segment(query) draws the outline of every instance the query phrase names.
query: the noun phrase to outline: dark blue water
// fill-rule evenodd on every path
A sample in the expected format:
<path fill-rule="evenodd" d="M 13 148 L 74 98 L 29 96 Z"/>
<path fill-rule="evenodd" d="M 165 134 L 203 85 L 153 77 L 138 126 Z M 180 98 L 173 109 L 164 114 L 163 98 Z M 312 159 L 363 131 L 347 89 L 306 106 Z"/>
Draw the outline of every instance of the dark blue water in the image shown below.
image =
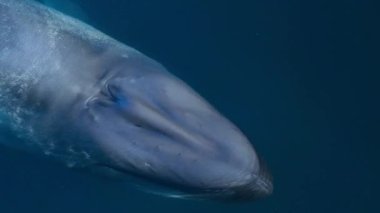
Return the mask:
<path fill-rule="evenodd" d="M 275 191 L 270 198 L 250 203 L 222 203 L 207 201 L 187 201 L 162 198 L 122 187 L 119 183 L 103 179 L 78 171 L 71 171 L 39 158 L 0 148 L 0 212 L 56 212 L 181 212 L 283 212 L 287 213 L 326 212 L 379 212 L 378 202 L 379 178 L 380 123 L 379 108 L 379 26 L 380 14 L 374 2 L 364 0 L 326 1 L 278 0 L 252 1 L 158 0 L 77 0 L 73 2 L 83 9 L 89 22 L 109 35 L 134 47 L 165 65 L 168 69 L 191 85 L 243 130 L 266 161 L 274 177 Z"/>

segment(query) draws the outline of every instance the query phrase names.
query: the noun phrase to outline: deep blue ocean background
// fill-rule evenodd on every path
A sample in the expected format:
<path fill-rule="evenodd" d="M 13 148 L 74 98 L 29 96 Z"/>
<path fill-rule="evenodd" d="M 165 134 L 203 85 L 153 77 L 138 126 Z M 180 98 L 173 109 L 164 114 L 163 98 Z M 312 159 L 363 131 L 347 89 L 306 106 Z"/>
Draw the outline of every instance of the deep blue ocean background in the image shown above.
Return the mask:
<path fill-rule="evenodd" d="M 225 203 L 209 201 L 191 201 L 170 199 L 147 194 L 122 186 L 118 183 L 78 171 L 69 170 L 53 162 L 0 147 L 0 213 L 56 213 L 79 212 L 103 213 L 116 212 L 203 212 L 214 213 L 236 212 L 293 213 L 380 212 L 379 201 L 380 106 L 380 68 L 379 63 L 380 13 L 376 1 L 359 0 L 315 1 L 293 0 L 234 1 L 220 0 L 79 0 L 66 1 L 50 0 L 65 11 L 78 16 L 107 34 L 137 49 L 160 62 L 194 88 L 243 130 L 267 163 L 274 178 L 274 194 L 270 197 L 256 202 L 238 203 Z"/>

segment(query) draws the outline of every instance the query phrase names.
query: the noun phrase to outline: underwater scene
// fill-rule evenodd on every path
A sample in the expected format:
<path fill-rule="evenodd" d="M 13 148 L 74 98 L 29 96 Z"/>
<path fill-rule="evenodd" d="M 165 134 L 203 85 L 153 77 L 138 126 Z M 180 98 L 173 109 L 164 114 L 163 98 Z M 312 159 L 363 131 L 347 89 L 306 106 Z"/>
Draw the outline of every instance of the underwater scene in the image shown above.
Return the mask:
<path fill-rule="evenodd" d="M 274 0 L 249 0 L 0 0 L 0 213 L 135 212 L 204 212 L 213 213 L 242 212 L 287 213 L 378 212 L 379 169 L 380 131 L 380 72 L 378 46 L 380 13 L 375 1 L 367 0 L 326 1 Z"/>

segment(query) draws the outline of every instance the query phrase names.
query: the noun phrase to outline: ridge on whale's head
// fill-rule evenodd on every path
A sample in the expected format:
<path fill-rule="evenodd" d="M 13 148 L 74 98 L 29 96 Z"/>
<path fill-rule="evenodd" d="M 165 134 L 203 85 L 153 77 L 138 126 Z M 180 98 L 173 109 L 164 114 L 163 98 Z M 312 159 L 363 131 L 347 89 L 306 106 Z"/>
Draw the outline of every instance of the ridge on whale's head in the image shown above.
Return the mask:
<path fill-rule="evenodd" d="M 96 95 L 89 98 L 86 103 L 80 118 L 83 123 L 83 128 L 108 156 L 108 161 L 99 163 L 127 174 L 141 177 L 145 179 L 178 189 L 189 197 L 229 198 L 234 199 L 248 199 L 262 197 L 268 195 L 272 192 L 272 185 L 271 180 L 263 168 L 254 149 L 248 140 L 237 127 L 219 113 L 206 101 L 193 90 L 183 82 L 166 71 L 162 66 L 145 56 L 137 54 L 108 72 L 101 77 L 100 81 L 104 82 Z"/>

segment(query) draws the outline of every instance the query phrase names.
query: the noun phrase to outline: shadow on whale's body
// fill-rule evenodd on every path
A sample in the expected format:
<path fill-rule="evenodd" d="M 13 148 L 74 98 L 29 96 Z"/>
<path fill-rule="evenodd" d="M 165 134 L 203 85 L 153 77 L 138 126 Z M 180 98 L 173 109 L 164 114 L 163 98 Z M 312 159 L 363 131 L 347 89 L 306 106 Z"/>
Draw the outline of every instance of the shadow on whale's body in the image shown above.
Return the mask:
<path fill-rule="evenodd" d="M 250 199 L 263 197 L 272 193 L 272 181 L 251 144 L 238 128 L 224 117 L 186 84 L 168 72 L 163 66 L 134 49 L 123 44 L 105 35 L 91 27 L 50 8 L 30 0 L 0 0 L 0 143 L 5 146 L 19 149 L 47 156 L 63 162 L 70 167 L 106 171 L 131 178 L 136 178 L 174 189 L 178 194 L 171 193 L 166 196 L 183 198 Z M 17 143 L 9 143 L 8 137 L 17 138 Z"/>

